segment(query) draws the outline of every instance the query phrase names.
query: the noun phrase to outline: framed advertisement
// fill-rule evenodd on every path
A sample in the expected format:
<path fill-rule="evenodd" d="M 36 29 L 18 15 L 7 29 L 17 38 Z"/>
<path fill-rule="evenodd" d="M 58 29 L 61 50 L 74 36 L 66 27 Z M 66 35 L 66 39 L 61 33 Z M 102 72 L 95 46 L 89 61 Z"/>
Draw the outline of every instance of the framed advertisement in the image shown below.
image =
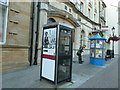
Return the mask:
<path fill-rule="evenodd" d="M 95 57 L 98 58 L 102 58 L 102 49 L 96 49 L 95 53 L 96 51 L 96 53 Z"/>
<path fill-rule="evenodd" d="M 56 50 L 55 46 L 56 48 L 56 28 L 51 28 L 49 29 L 44 29 L 43 43 L 43 54 L 51 55 L 55 55 L 55 50 L 56 52 L 55 48 Z"/>
<path fill-rule="evenodd" d="M 103 40 L 96 40 L 96 48 L 103 48 Z"/>

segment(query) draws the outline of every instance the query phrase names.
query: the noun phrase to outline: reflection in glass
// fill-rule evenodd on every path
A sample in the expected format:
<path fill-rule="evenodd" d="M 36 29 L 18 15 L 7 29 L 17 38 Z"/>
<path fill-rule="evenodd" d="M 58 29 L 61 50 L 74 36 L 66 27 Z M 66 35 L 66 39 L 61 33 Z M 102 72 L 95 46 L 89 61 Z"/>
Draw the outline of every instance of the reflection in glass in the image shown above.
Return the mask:
<path fill-rule="evenodd" d="M 90 49 L 90 57 L 94 57 L 94 49 Z"/>
<path fill-rule="evenodd" d="M 59 63 L 58 68 L 58 82 L 66 79 L 70 77 L 70 69 L 71 55 L 71 31 L 67 30 L 65 30 L 61 29 L 60 32 L 60 40 L 59 44 L 60 42 L 59 49 L 59 54 L 58 58 L 59 56 L 58 65 Z"/>
<path fill-rule="evenodd" d="M 103 48 L 103 40 L 96 40 L 96 48 Z"/>
<path fill-rule="evenodd" d="M 94 48 L 95 41 L 93 40 L 91 40 L 91 48 Z"/>

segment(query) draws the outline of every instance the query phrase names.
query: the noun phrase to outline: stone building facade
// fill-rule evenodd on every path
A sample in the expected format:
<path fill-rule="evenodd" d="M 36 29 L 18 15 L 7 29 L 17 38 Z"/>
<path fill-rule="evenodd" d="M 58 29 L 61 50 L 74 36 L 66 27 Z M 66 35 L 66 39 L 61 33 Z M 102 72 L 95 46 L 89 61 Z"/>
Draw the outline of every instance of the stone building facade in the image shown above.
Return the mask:
<path fill-rule="evenodd" d="M 3 72 L 6 71 L 13 70 L 18 68 L 25 67 L 29 65 L 28 59 L 29 59 L 28 57 L 30 45 L 29 39 L 30 35 L 30 24 L 31 8 L 31 2 L 8 2 L 10 3 L 3 2 L 6 0 L 0 0 L 0 10 L 2 10 L 1 16 L 3 20 L 1 26 L 2 24 L 1 35 L 3 37 L 1 37 L 2 53 L 2 68 Z"/>
<path fill-rule="evenodd" d="M 84 56 L 86 53 L 88 56 L 89 52 L 90 41 L 87 39 L 94 36 L 96 34 L 94 33 L 100 32 L 101 26 L 106 24 L 105 16 L 106 17 L 105 11 L 106 5 L 103 9 L 103 3 L 105 6 L 105 3 L 101 0 L 73 0 L 75 1 L 69 0 L 72 2 L 59 2 L 59 0 L 54 1 L 56 2 L 43 2 L 41 3 L 40 16 L 41 20 L 40 21 L 39 40 L 38 53 L 39 55 L 38 60 L 40 60 L 41 44 L 42 32 L 42 26 L 45 24 L 52 22 L 62 22 L 66 24 L 70 25 L 74 27 L 74 34 L 73 39 L 74 37 L 73 44 L 73 58 L 76 57 L 76 53 L 80 45 L 86 45 L 86 48 L 84 54 L 83 52 Z M 104 10 L 101 13 L 100 10 Z M 104 13 L 105 14 L 100 14 L 104 12 Z M 100 16 L 102 15 L 102 19 Z M 101 6 L 101 9 L 100 8 Z M 74 59 L 73 60 L 74 62 Z"/>

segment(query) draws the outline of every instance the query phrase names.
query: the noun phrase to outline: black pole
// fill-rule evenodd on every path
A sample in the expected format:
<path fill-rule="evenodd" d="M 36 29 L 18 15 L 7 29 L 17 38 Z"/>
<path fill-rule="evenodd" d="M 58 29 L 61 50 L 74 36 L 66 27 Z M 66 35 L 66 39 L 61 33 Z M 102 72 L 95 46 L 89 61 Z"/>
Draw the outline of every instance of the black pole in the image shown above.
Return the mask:
<path fill-rule="evenodd" d="M 113 59 L 114 57 L 114 41 L 113 39 L 112 51 L 113 54 L 112 55 Z M 113 38 L 114 36 L 114 30 L 113 32 Z"/>
<path fill-rule="evenodd" d="M 39 38 L 38 40 L 39 34 L 39 29 L 40 17 L 40 6 L 41 4 L 38 0 L 37 11 L 37 23 L 36 34 L 35 47 L 35 52 L 34 63 L 32 64 L 37 65 L 37 61 L 38 51 L 38 42 Z"/>
<path fill-rule="evenodd" d="M 34 15 L 35 3 L 33 1 L 32 6 L 32 11 L 31 15 L 32 13 L 31 20 L 31 36 L 30 49 L 30 67 L 32 64 L 32 60 L 33 48 L 33 43 L 34 31 Z"/>

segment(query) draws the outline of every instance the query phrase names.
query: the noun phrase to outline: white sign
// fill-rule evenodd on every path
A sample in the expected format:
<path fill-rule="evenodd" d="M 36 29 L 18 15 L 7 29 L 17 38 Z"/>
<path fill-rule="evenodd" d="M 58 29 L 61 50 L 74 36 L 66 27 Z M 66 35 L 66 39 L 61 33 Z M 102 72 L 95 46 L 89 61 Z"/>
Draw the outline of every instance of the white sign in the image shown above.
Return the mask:
<path fill-rule="evenodd" d="M 108 31 L 108 26 L 102 26 L 101 29 L 101 31 Z"/>

